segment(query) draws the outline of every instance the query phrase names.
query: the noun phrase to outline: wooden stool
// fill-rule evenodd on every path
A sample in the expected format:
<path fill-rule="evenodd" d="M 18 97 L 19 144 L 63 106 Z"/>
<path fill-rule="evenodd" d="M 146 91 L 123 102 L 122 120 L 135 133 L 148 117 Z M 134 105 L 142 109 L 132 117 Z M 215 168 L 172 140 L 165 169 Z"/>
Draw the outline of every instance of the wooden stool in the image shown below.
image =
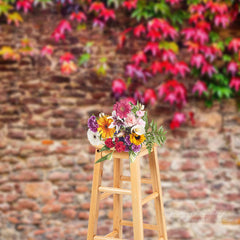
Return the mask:
<path fill-rule="evenodd" d="M 103 171 L 103 161 L 94 165 L 94 172 L 92 186 L 92 191 L 90 209 L 87 240 L 113 240 L 122 239 L 122 226 L 129 226 L 133 227 L 134 233 L 134 240 L 143 240 L 144 236 L 143 229 L 149 229 L 158 231 L 158 240 L 167 240 L 167 236 L 164 215 L 159 167 L 157 157 L 157 151 L 155 146 L 150 154 L 149 154 L 146 148 L 142 147 L 141 151 L 133 163 L 130 163 L 130 173 L 131 177 L 123 176 L 123 163 L 122 159 L 129 159 L 128 153 L 124 152 L 119 153 L 114 151 L 113 156 L 114 161 L 113 182 L 113 187 L 105 187 L 101 186 L 102 175 Z M 97 236 L 97 226 L 99 206 L 99 201 L 111 196 L 113 193 L 113 232 L 110 233 L 104 236 Z M 156 218 L 157 225 L 147 224 L 143 223 L 142 206 L 154 198 L 155 202 Z M 122 195 L 132 195 L 132 205 L 133 221 L 122 220 Z M 149 155 L 149 163 L 150 167 L 151 179 L 145 178 L 141 179 L 140 168 L 140 158 L 145 155 Z M 141 182 L 151 184 L 154 192 L 142 200 L 141 196 Z M 99 152 L 96 149 L 95 160 L 96 161 L 110 152 L 109 151 Z M 122 181 L 127 181 L 131 182 L 131 190 L 121 188 L 122 184 Z"/>

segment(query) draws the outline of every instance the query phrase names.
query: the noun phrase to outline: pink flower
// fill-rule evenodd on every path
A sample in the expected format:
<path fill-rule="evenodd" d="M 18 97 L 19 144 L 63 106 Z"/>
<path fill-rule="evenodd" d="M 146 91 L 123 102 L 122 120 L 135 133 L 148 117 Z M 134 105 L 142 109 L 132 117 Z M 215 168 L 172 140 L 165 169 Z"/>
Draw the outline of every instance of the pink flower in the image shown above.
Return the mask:
<path fill-rule="evenodd" d="M 143 119 L 139 118 L 141 119 L 138 119 L 137 124 L 138 125 L 145 127 L 146 123 Z"/>
<path fill-rule="evenodd" d="M 137 121 L 135 115 L 133 113 L 129 113 L 126 118 L 125 123 L 126 126 L 129 127 L 133 126 L 133 125 L 137 124 Z"/>
<path fill-rule="evenodd" d="M 113 106 L 113 110 L 117 111 L 116 112 L 116 115 L 120 117 L 121 118 L 126 118 L 128 114 L 129 112 L 130 114 L 131 108 L 131 107 L 129 103 L 129 102 L 124 99 L 122 99 Z"/>
<path fill-rule="evenodd" d="M 143 117 L 145 113 L 145 111 L 138 110 L 136 113 L 138 117 Z"/>

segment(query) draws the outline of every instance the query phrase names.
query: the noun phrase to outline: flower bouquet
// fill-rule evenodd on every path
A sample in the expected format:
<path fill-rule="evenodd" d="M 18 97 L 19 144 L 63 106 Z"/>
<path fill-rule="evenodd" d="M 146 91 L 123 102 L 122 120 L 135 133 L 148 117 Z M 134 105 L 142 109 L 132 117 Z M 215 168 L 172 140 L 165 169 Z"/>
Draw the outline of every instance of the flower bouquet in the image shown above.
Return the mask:
<path fill-rule="evenodd" d="M 89 128 L 87 134 L 90 143 L 95 146 L 104 146 L 98 151 L 102 152 L 103 151 L 110 150 L 111 152 L 98 160 L 96 163 L 106 160 L 112 159 L 112 155 L 114 151 L 121 152 L 128 152 L 130 161 L 133 162 L 137 156 L 141 149 L 144 144 L 150 153 L 154 144 L 162 145 L 165 141 L 166 137 L 165 136 L 166 132 L 164 130 L 162 126 L 158 129 L 157 124 L 153 122 L 149 123 L 146 110 L 144 112 L 144 106 L 138 102 L 136 105 L 129 101 L 124 99 L 116 103 L 113 108 L 113 111 L 111 116 L 100 113 L 98 117 L 92 115 L 88 120 L 88 126 Z"/>

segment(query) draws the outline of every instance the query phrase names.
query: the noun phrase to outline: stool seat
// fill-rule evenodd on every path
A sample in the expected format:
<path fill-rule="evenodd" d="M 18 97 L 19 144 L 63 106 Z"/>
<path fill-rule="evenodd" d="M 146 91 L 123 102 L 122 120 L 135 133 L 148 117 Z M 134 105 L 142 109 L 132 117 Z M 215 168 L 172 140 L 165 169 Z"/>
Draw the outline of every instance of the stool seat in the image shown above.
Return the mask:
<path fill-rule="evenodd" d="M 128 159 L 129 157 L 128 152 L 113 152 L 113 187 L 105 187 L 101 185 L 103 170 L 103 162 L 96 163 L 100 158 L 110 153 L 112 151 L 106 151 L 100 152 L 101 146 L 97 146 L 95 154 L 95 161 L 93 178 L 91 199 L 88 228 L 87 240 L 124 240 L 122 237 L 122 226 L 133 227 L 134 233 L 134 240 L 144 240 L 144 229 L 154 230 L 158 232 L 158 240 L 167 240 L 167 237 L 162 196 L 159 167 L 157 157 L 156 145 L 155 145 L 150 153 L 144 145 L 135 160 L 136 161 L 130 163 L 130 177 L 123 175 L 123 159 Z M 113 194 L 113 231 L 105 236 L 97 236 L 97 226 L 99 207 L 99 202 Z M 152 200 L 155 200 L 156 220 L 157 224 L 155 225 L 143 223 L 142 206 Z M 123 208 L 122 199 L 123 195 L 132 195 L 132 201 L 133 221 L 123 220 Z M 151 178 L 141 178 L 140 169 L 140 158 L 148 154 Z M 141 183 L 146 184 L 151 184 L 154 191 L 143 199 L 141 195 Z M 122 181 L 131 182 L 131 189 L 122 189 Z"/>

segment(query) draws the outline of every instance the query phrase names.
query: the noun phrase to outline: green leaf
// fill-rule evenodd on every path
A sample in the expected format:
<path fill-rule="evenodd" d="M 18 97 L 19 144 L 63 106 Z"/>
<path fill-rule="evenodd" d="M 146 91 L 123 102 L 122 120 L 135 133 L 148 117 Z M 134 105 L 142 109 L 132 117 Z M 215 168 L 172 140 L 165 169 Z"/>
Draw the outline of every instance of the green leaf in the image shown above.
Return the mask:
<path fill-rule="evenodd" d="M 135 160 L 138 154 L 139 153 L 135 153 L 134 151 L 129 151 L 129 155 L 130 163 L 133 163 Z"/>
<path fill-rule="evenodd" d="M 111 160 L 112 158 L 113 152 L 112 152 L 108 154 L 96 161 L 95 164 L 106 160 Z"/>
<path fill-rule="evenodd" d="M 222 52 L 225 48 L 225 45 L 223 41 L 221 41 L 217 43 L 217 45 L 220 49 Z"/>
<path fill-rule="evenodd" d="M 78 65 L 80 66 L 81 65 L 88 62 L 90 58 L 90 54 L 89 53 L 85 53 L 81 55 L 78 61 Z"/>
<path fill-rule="evenodd" d="M 105 145 L 106 146 L 104 146 L 99 150 L 97 151 L 101 152 L 106 151 L 111 149 L 109 148 Z"/>
<path fill-rule="evenodd" d="M 218 39 L 219 41 L 219 34 L 215 32 L 211 31 L 209 34 L 209 35 L 211 42 L 215 43 Z"/>
<path fill-rule="evenodd" d="M 232 57 L 230 55 L 224 54 L 222 58 L 224 60 L 222 61 L 228 62 L 232 60 Z"/>
<path fill-rule="evenodd" d="M 232 39 L 232 37 L 229 37 L 225 39 L 225 45 L 226 43 L 227 47 Z"/>
<path fill-rule="evenodd" d="M 159 43 L 159 47 L 160 49 L 164 49 L 168 50 L 169 49 L 176 53 L 180 52 L 179 51 L 179 48 L 177 44 L 174 42 L 162 41 Z"/>

